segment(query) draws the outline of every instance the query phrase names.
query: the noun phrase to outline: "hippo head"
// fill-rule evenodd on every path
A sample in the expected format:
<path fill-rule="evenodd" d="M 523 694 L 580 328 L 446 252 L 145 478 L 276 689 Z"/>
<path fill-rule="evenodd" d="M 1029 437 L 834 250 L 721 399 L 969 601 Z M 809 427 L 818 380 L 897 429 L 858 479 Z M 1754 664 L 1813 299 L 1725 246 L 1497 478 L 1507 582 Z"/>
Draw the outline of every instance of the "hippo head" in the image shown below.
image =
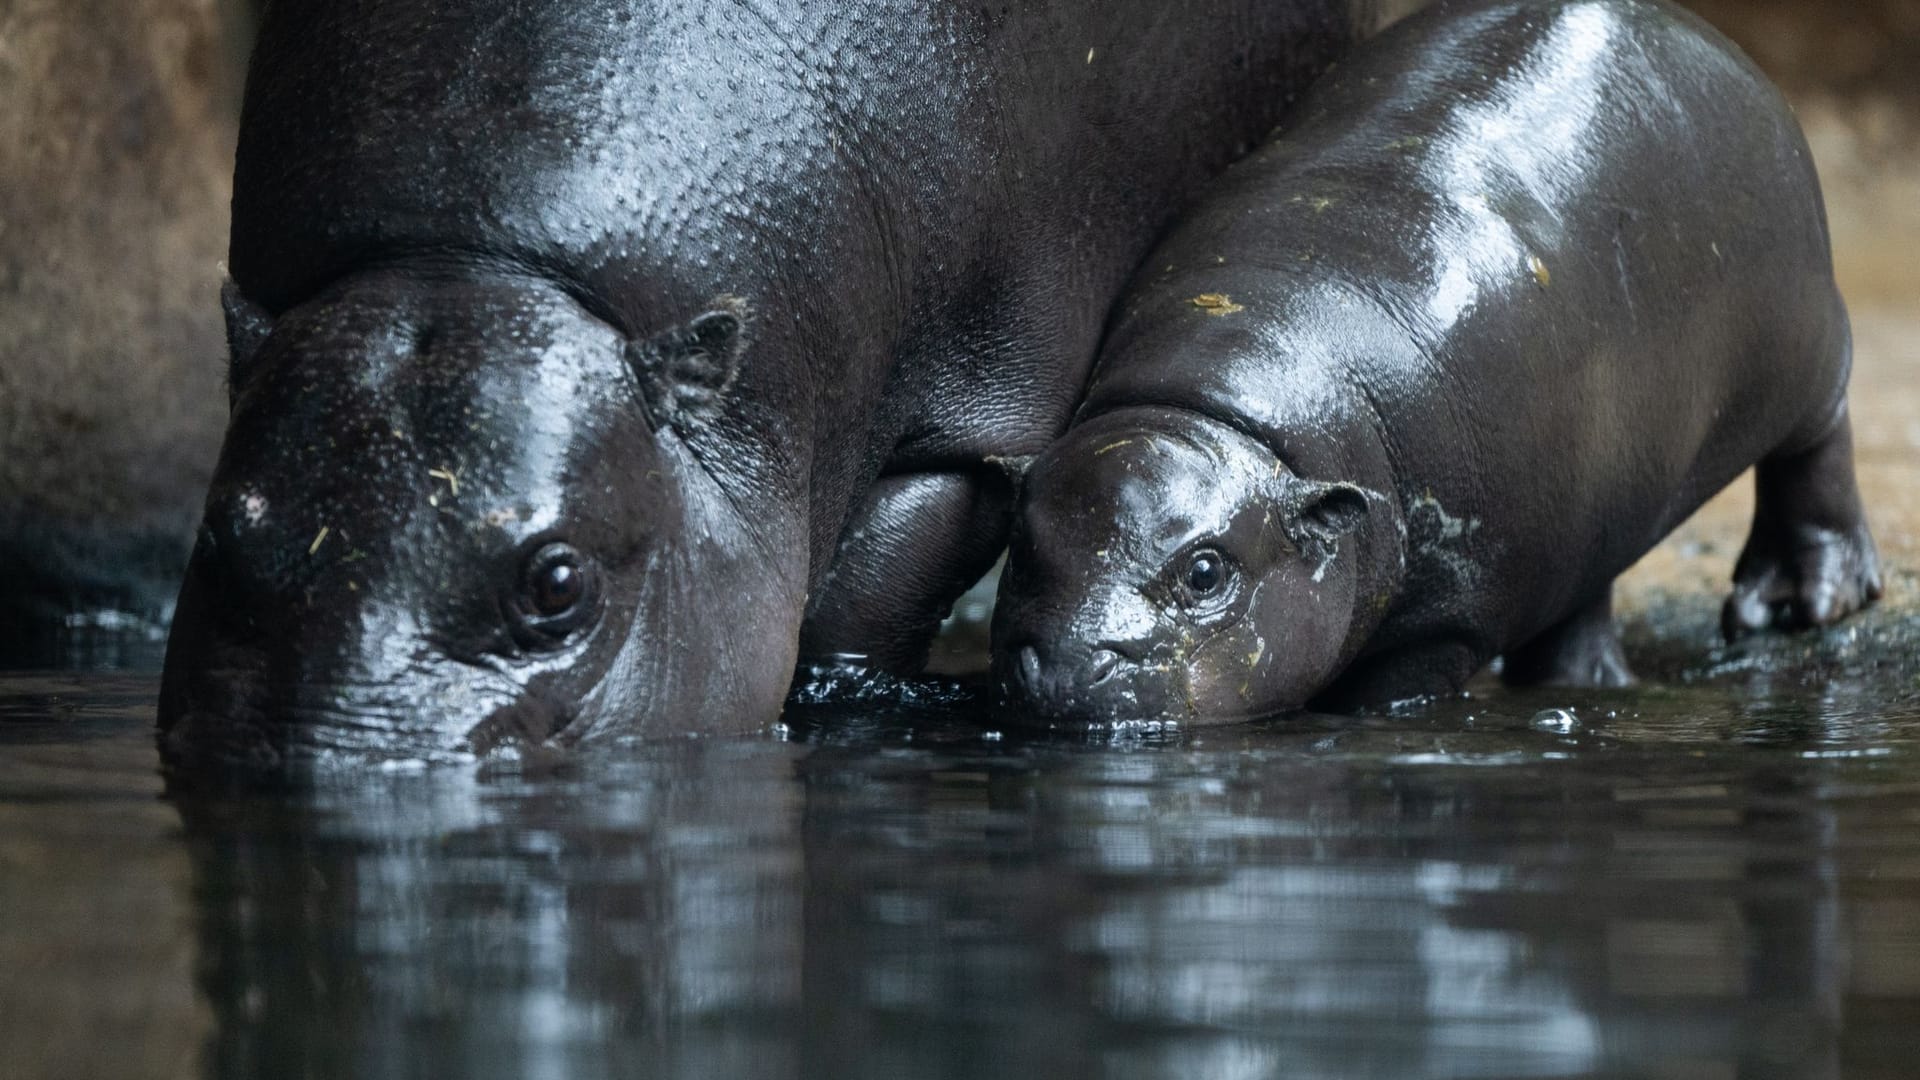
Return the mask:
<path fill-rule="evenodd" d="M 1347 647 L 1355 594 L 1354 558 L 1340 539 L 1360 526 L 1368 515 L 1368 494 L 1352 484 L 1314 482 L 1295 476 L 1262 443 L 1225 425 L 1182 410 L 1135 407 L 1101 415 L 1075 428 L 1029 467 L 993 627 L 995 685 L 1003 703 L 1036 722 L 1099 724 L 1133 721 L 1221 722 L 1273 714 L 1300 706 L 1335 674 Z"/>
<path fill-rule="evenodd" d="M 527 276 L 414 270 L 359 273 L 273 318 L 228 287 L 232 415 L 170 639 L 160 710 L 163 747 L 175 763 L 404 757 L 432 760 L 485 752 L 503 743 L 567 743 L 665 718 L 685 730 L 713 699 L 743 714 L 704 725 L 750 726 L 776 714 L 790 675 L 794 629 L 763 610 L 801 608 L 806 570 L 769 557 L 700 447 L 700 431 L 723 405 L 750 328 L 744 303 L 728 296 L 662 321 L 669 328 L 634 337 L 595 316 L 560 287 Z M 751 665 L 725 662 L 730 650 L 774 661 Z"/>

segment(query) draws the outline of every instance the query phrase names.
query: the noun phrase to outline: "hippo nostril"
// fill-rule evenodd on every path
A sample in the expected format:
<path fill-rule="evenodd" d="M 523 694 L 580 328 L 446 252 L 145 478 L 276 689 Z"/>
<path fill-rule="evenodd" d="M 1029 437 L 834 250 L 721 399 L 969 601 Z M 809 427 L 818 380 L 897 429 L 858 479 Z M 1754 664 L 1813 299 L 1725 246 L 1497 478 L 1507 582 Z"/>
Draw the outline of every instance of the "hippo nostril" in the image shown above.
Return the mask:
<path fill-rule="evenodd" d="M 1089 679 L 1088 684 L 1089 688 L 1100 686 L 1111 678 L 1120 665 L 1121 655 L 1111 649 L 1094 649 L 1090 656 L 1087 670 Z"/>
<path fill-rule="evenodd" d="M 1019 662 L 1019 674 L 1026 688 L 1030 691 L 1038 691 L 1042 685 L 1042 666 L 1038 651 L 1033 645 L 1021 646 L 1018 652 Z"/>

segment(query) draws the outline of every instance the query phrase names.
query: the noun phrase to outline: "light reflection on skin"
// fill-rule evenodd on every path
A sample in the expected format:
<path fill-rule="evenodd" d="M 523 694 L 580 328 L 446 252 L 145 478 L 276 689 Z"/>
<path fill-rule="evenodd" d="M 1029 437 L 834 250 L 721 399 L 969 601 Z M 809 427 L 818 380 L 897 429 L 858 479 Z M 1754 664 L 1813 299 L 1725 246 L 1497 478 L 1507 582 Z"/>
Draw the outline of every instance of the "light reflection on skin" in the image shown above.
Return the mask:
<path fill-rule="evenodd" d="M 1454 219 L 1426 236 L 1429 263 L 1438 269 L 1425 305 L 1436 326 L 1455 326 L 1478 302 L 1482 288 L 1503 291 L 1527 261 L 1530 250 L 1505 211 L 1488 203 L 1521 181 L 1520 194 L 1547 211 L 1565 201 L 1562 193 L 1540 185 L 1558 175 L 1577 185 L 1582 168 L 1561 158 L 1582 144 L 1582 133 L 1592 130 L 1604 97 L 1594 88 L 1603 82 L 1595 66 L 1612 55 L 1617 25 L 1600 9 L 1572 7 L 1554 20 L 1551 32 L 1534 51 L 1543 55 L 1515 68 L 1533 77 L 1515 80 L 1506 93 L 1461 109 L 1455 130 L 1435 140 L 1428 190 L 1453 192 Z"/>
<path fill-rule="evenodd" d="M 490 305 L 495 341 L 516 346 L 515 365 L 476 365 L 460 339 L 449 340 L 441 357 L 430 348 L 411 364 L 379 363 L 382 352 L 370 349 L 360 385 L 382 418 L 365 422 L 388 427 L 408 467 L 420 474 L 388 508 L 403 535 L 449 535 L 432 549 L 448 553 L 425 564 L 415 559 L 388 572 L 352 556 L 335 562 L 320 588 L 346 588 L 361 599 L 344 612 L 357 625 L 338 649 L 348 675 L 337 689 L 336 707 L 342 715 L 391 713 L 390 688 L 405 688 L 410 702 L 431 716 L 456 757 L 472 720 L 507 705 L 531 680 L 579 660 L 579 647 L 513 664 L 489 653 L 466 650 L 447 656 L 434 614 L 446 608 L 446 598 L 485 584 L 498 552 L 512 552 L 566 521 L 592 517 L 592 493 L 569 492 L 563 481 L 584 469 L 579 430 L 609 424 L 602 414 L 634 401 L 633 395 L 606 394 L 607 371 L 621 371 L 621 339 L 609 328 L 585 322 L 565 303 L 526 301 L 505 288 Z M 446 445 L 449 436 L 504 425 L 515 437 Z M 323 473 L 331 463 L 318 460 L 306 471 Z M 411 339 L 396 351 L 413 355 Z"/>

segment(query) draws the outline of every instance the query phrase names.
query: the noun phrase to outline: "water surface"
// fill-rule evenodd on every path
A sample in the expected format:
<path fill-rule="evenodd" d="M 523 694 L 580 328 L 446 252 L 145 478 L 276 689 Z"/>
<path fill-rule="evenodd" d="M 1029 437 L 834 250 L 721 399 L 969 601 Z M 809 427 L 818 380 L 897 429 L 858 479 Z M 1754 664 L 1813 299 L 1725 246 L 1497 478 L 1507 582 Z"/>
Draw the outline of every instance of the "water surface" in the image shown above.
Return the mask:
<path fill-rule="evenodd" d="M 1635 656 L 1655 676 L 1640 690 L 1581 695 L 1475 686 L 1470 696 L 1364 719 L 1303 718 L 1224 730 L 1026 739 L 964 705 L 797 708 L 761 738 L 660 740 L 596 756 L 422 771 L 342 768 L 293 791 L 166 793 L 149 731 L 156 681 L 149 675 L 12 673 L 0 688 L 0 1076 L 921 1077 L 1907 1077 L 1920 1057 L 1920 693 L 1910 630 L 1890 619 L 1750 651 Z"/>

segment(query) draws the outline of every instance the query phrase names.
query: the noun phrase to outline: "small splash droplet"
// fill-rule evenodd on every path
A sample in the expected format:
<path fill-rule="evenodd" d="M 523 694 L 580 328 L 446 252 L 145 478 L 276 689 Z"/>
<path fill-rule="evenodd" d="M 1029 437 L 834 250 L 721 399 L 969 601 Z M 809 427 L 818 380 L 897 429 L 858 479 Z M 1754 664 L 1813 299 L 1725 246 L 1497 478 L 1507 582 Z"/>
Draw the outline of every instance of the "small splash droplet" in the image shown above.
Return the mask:
<path fill-rule="evenodd" d="M 1535 730 L 1562 735 L 1571 734 L 1580 729 L 1581 723 L 1571 710 L 1560 708 L 1540 710 L 1532 719 L 1531 725 Z"/>

